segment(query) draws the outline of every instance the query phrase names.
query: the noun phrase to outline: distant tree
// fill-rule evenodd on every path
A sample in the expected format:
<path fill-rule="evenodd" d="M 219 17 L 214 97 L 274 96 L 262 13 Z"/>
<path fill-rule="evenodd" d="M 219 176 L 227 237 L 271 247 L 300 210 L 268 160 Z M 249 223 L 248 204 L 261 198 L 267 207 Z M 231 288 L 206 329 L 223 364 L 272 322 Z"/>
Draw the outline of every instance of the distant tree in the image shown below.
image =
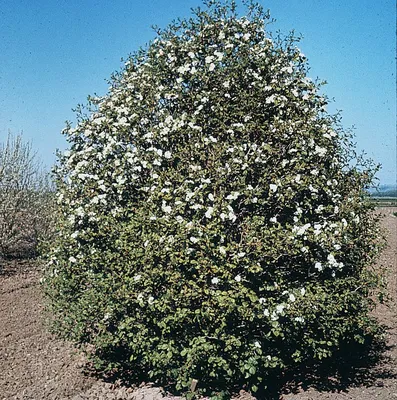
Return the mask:
<path fill-rule="evenodd" d="M 390 189 L 392 190 L 387 190 L 379 192 L 373 192 L 372 195 L 376 197 L 397 197 L 397 190 Z"/>
<path fill-rule="evenodd" d="M 45 172 L 36 154 L 33 150 L 31 143 L 24 141 L 21 134 L 13 135 L 9 133 L 6 141 L 0 144 L 0 257 L 24 257 L 36 255 L 40 238 L 48 237 L 51 229 L 52 210 L 51 205 L 52 201 L 51 184 L 48 173 Z"/>

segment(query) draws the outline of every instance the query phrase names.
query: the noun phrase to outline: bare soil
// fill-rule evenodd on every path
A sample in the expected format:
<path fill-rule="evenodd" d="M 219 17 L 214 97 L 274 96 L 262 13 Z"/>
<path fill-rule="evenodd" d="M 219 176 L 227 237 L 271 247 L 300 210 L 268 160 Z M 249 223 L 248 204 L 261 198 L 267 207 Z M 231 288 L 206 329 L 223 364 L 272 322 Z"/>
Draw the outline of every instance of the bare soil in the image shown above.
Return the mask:
<path fill-rule="evenodd" d="M 0 400 L 22 399 L 27 400 L 84 400 L 121 400 L 125 399 L 146 400 L 177 400 L 182 398 L 165 393 L 162 389 L 147 383 L 131 387 L 118 381 L 109 382 L 87 373 L 87 361 L 68 344 L 56 338 L 47 331 L 43 318 L 43 303 L 39 285 L 40 269 L 31 262 L 10 261 L 0 266 Z M 383 252 L 378 264 L 387 267 L 388 275 L 388 284 L 391 300 L 388 305 L 380 305 L 375 311 L 375 315 L 381 323 L 387 325 L 387 345 L 380 358 L 372 365 L 368 357 L 368 365 L 358 365 L 343 376 L 331 373 L 314 376 L 309 374 L 274 382 L 275 391 L 273 395 L 261 395 L 254 397 L 243 391 L 234 398 L 241 400 L 269 399 L 276 400 L 320 400 L 324 399 L 347 400 L 384 400 L 397 399 L 397 219 L 393 214 L 397 209 L 391 207 L 377 210 L 383 215 L 382 224 L 387 234 L 388 246 Z"/>

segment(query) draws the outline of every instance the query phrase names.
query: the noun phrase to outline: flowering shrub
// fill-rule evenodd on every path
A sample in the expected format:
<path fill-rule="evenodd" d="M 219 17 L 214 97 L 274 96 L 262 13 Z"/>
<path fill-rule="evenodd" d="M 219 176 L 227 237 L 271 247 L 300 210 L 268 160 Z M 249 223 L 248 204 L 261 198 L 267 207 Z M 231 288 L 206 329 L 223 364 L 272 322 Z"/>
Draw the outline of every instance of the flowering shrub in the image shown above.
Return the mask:
<path fill-rule="evenodd" d="M 89 344 L 97 368 L 138 370 L 153 380 L 171 383 L 179 390 L 187 391 L 193 378 L 198 380 L 201 393 L 209 393 L 245 382 L 254 392 L 270 372 L 329 357 L 344 343 L 362 342 L 377 330 L 368 313 L 371 294 L 378 277 L 368 269 L 378 251 L 378 229 L 365 190 L 372 180 L 374 167 L 354 155 L 350 137 L 339 124 L 339 117 L 326 113 L 327 99 L 319 93 L 321 85 L 307 78 L 308 65 L 293 36 L 273 37 L 267 30 L 268 15 L 257 6 L 250 7 L 246 17 L 239 17 L 233 4 L 208 3 L 205 11 L 197 10 L 193 18 L 177 22 L 159 33 L 148 47 L 131 56 L 122 71 L 114 76 L 107 96 L 89 99 L 88 110 L 79 110 L 77 127 L 66 126 L 70 150 L 59 157 L 57 180 L 59 211 L 59 234 L 50 253 L 45 284 L 57 331 L 80 345 Z"/>

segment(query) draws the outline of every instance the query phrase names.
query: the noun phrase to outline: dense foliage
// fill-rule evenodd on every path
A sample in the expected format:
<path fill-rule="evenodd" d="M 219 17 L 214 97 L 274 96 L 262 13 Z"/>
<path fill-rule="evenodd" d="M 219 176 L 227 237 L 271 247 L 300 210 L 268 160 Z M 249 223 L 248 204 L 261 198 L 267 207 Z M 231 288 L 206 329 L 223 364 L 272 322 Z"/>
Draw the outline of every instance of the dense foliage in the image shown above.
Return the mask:
<path fill-rule="evenodd" d="M 320 94 L 321 83 L 310 81 L 306 59 L 296 46 L 297 38 L 269 34 L 267 27 L 268 15 L 258 6 L 250 6 L 245 17 L 239 17 L 232 2 L 225 6 L 211 1 L 205 11 L 197 10 L 191 19 L 176 22 L 164 30 L 158 30 L 156 38 L 148 47 L 131 56 L 120 73 L 114 75 L 107 96 L 90 99 L 88 110 L 79 110 L 77 127 L 68 126 L 65 130 L 71 150 L 60 156 L 57 172 L 59 234 L 50 253 L 45 286 L 57 331 L 80 345 L 89 344 L 97 366 L 105 369 L 126 368 L 144 373 L 152 380 L 171 383 L 186 392 L 193 378 L 198 379 L 202 394 L 245 382 L 254 391 L 271 371 L 330 356 L 344 343 L 362 342 L 377 329 L 367 314 L 371 306 L 370 296 L 378 278 L 369 267 L 378 251 L 378 227 L 365 191 L 375 173 L 371 165 L 355 156 L 349 135 L 340 125 L 339 118 L 326 112 L 327 99 Z"/>

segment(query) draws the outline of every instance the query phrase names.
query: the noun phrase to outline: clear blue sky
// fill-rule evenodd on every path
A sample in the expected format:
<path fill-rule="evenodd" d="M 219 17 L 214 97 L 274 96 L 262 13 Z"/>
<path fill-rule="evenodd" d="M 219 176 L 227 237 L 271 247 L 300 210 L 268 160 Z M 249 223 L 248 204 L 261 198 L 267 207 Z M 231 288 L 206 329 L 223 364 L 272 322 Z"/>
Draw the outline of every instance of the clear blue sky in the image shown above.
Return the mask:
<path fill-rule="evenodd" d="M 32 141 L 42 160 L 49 166 L 55 161 L 55 148 L 66 149 L 66 142 L 60 133 L 66 120 L 74 120 L 74 113 L 70 110 L 80 103 L 85 103 L 88 94 L 104 95 L 107 90 L 106 80 L 122 65 L 120 60 L 155 37 L 150 25 L 166 26 L 173 18 L 190 16 L 190 8 L 202 5 L 200 0 L 4 0 L 0 4 L 0 141 L 4 140 L 9 130 L 15 133 L 23 131 L 25 139 Z M 277 21 L 272 27 L 286 33 L 293 29 L 304 36 L 300 48 L 308 58 L 311 67 L 310 76 L 328 80 L 324 92 L 336 101 L 329 110 L 343 110 L 343 123 L 346 128 L 355 124 L 357 147 L 383 165 L 383 170 L 378 175 L 382 183 L 396 183 L 396 3 L 391 0 L 376 1 L 372 0 L 259 0 Z"/>

